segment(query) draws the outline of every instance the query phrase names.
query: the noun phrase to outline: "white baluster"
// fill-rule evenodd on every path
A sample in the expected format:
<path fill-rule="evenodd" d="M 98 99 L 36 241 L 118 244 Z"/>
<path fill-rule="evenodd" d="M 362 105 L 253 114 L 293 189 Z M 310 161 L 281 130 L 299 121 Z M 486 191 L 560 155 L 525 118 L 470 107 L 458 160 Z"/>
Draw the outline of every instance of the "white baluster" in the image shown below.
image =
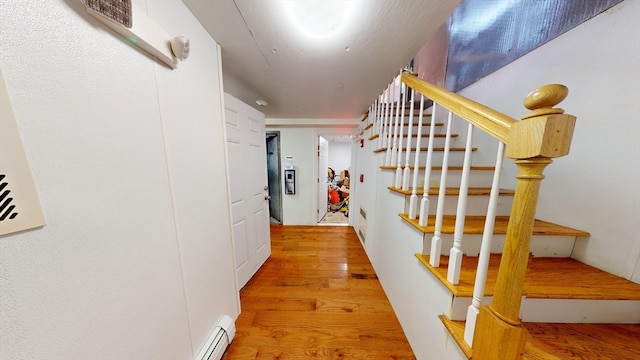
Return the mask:
<path fill-rule="evenodd" d="M 434 267 L 439 267 L 442 242 L 441 236 L 442 234 L 442 227 L 444 212 L 444 207 L 446 187 L 446 181 L 448 169 L 448 161 L 450 145 L 453 113 L 450 110 L 448 115 L 445 141 L 441 174 L 436 214 L 434 236 L 432 237 L 430 253 L 430 265 Z"/>
<path fill-rule="evenodd" d="M 402 163 L 402 153 L 403 155 L 402 145 L 403 127 L 404 123 L 406 98 L 406 89 L 404 83 L 401 82 L 400 86 L 401 86 L 402 103 L 401 104 L 402 108 L 401 112 L 399 129 L 398 140 L 399 144 L 397 152 L 397 164 L 395 182 L 395 188 L 401 188 L 402 184 L 402 178 L 403 174 L 401 165 Z"/>
<path fill-rule="evenodd" d="M 447 279 L 451 284 L 457 285 L 459 281 L 463 254 L 462 249 L 462 243 L 464 235 L 464 227 L 466 215 L 466 209 L 470 171 L 472 150 L 471 146 L 474 126 L 470 123 L 468 124 L 467 139 L 461 181 L 459 191 L 454 234 L 454 244 L 450 251 Z"/>
<path fill-rule="evenodd" d="M 436 109 L 437 105 L 435 102 L 433 105 L 431 117 L 428 145 L 427 156 L 425 166 L 425 174 L 423 188 L 423 195 L 420 206 L 419 224 L 422 226 L 426 226 L 428 222 L 429 199 L 430 183 L 430 179 L 432 168 L 432 162 L 434 143 L 435 131 L 435 127 Z"/>
<path fill-rule="evenodd" d="M 389 127 L 385 160 L 384 165 L 389 167 L 391 164 L 392 152 L 394 135 L 394 131 L 397 132 L 397 129 L 395 125 L 394 111 L 395 109 L 394 105 L 395 97 L 395 78 L 392 84 L 390 94 L 391 95 L 390 99 L 391 99 L 390 103 L 391 111 L 390 109 Z"/>
<path fill-rule="evenodd" d="M 371 124 L 373 124 L 374 118 L 374 113 L 373 107 L 374 109 L 374 103 L 371 103 L 368 110 L 367 120 L 366 124 L 368 124 L 363 128 L 365 129 Z"/>
<path fill-rule="evenodd" d="M 378 118 L 378 98 L 376 98 L 373 103 L 373 107 L 374 111 L 373 116 L 373 125 L 371 129 L 370 138 L 376 135 L 379 127 Z"/>
<path fill-rule="evenodd" d="M 376 148 L 380 148 L 381 146 L 381 142 L 383 127 L 383 116 L 384 112 L 383 93 L 379 96 L 376 114 L 376 118 L 377 124 L 376 123 L 377 131 L 376 129 L 377 140 L 377 144 Z"/>
<path fill-rule="evenodd" d="M 364 137 L 368 137 L 370 138 L 375 132 L 375 124 L 376 126 L 375 119 L 375 106 L 376 100 L 373 100 L 370 106 L 369 119 L 370 121 L 364 129 L 367 129 L 367 126 L 369 131 L 365 131 L 363 135 Z"/>
<path fill-rule="evenodd" d="M 388 166 L 392 166 L 395 162 L 398 150 L 398 131 L 399 127 L 400 101 L 400 87 L 395 84 L 401 79 L 399 75 L 394 82 L 394 90 L 397 90 L 393 100 L 396 100 L 396 105 L 394 126 L 394 130 L 392 138 L 393 140 L 393 145 L 392 147 L 389 161 Z"/>
<path fill-rule="evenodd" d="M 422 131 L 422 127 L 424 107 L 424 97 L 421 93 L 420 107 L 418 125 L 417 138 L 415 150 L 414 169 L 412 188 L 412 193 L 410 197 L 409 218 L 413 220 L 416 219 L 417 214 L 417 193 L 418 173 L 421 141 Z"/>
<path fill-rule="evenodd" d="M 415 93 L 413 89 L 411 89 L 410 109 L 409 114 L 408 132 L 406 146 L 406 156 L 405 165 L 403 173 L 402 190 L 407 191 L 409 187 L 409 183 L 411 175 L 410 167 L 409 163 L 410 159 L 412 134 L 414 114 L 414 99 Z M 418 171 L 418 168 L 413 171 Z"/>
<path fill-rule="evenodd" d="M 478 265 L 476 273 L 472 303 L 469 307 L 467 312 L 464 337 L 466 343 L 472 346 L 476 322 L 480 309 L 484 295 L 490 257 L 490 253 L 496 214 L 497 212 L 497 204 L 499 197 L 499 187 L 505 146 L 503 142 L 499 142 L 497 155 L 488 208 L 485 223 L 479 256 Z"/>
<path fill-rule="evenodd" d="M 380 148 L 384 148 L 387 146 L 388 130 L 388 120 L 390 107 L 389 100 L 389 87 L 388 87 L 385 94 L 385 108 L 383 122 L 383 131 L 381 135 L 381 144 Z"/>

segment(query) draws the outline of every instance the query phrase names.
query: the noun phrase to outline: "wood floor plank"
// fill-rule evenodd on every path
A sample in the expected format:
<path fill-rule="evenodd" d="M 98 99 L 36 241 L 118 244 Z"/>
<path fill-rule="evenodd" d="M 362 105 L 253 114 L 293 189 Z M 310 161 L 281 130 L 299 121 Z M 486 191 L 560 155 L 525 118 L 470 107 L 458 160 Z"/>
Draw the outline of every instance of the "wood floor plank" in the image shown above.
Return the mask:
<path fill-rule="evenodd" d="M 352 227 L 271 226 L 272 255 L 262 267 L 240 292 L 242 313 L 236 322 L 236 337 L 224 356 L 224 360 L 272 359 L 415 359 L 404 333 L 356 234 Z"/>

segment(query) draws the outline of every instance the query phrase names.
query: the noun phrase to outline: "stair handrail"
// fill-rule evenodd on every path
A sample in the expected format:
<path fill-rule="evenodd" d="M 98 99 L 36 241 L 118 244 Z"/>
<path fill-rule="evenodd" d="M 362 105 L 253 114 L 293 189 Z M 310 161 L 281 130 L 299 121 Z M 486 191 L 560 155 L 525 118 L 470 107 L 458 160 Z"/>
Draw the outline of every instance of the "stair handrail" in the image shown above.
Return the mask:
<path fill-rule="evenodd" d="M 458 94 L 451 92 L 426 82 L 418 78 L 415 75 L 404 72 L 401 79 L 410 87 L 423 94 L 434 102 L 445 107 L 460 117 L 472 123 L 479 128 L 493 137 L 501 141 L 506 143 L 511 126 L 519 121 L 513 118 L 467 98 Z"/>
<path fill-rule="evenodd" d="M 519 121 L 467 98 L 430 84 L 412 75 L 404 73 L 402 79 L 407 85 L 505 144 L 507 157 L 514 159 L 518 169 L 517 180 L 513 203 L 492 302 L 480 308 L 473 340 L 472 356 L 474 360 L 494 359 L 497 353 L 504 359 L 522 359 L 527 335 L 519 316 L 530 249 L 530 245 L 538 197 L 544 168 L 552 162 L 552 158 L 562 157 L 568 154 L 575 125 L 575 116 L 564 114 L 564 110 L 554 107 L 566 98 L 568 90 L 564 85 L 554 84 L 544 86 L 530 93 L 524 100 L 525 107 L 532 111 Z"/>

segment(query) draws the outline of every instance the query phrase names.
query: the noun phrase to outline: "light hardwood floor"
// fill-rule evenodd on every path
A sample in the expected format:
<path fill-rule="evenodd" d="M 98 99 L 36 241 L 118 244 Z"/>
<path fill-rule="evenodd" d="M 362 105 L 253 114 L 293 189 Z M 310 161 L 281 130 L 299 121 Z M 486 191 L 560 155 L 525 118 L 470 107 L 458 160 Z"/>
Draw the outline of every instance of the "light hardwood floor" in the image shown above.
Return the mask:
<path fill-rule="evenodd" d="M 266 359 L 416 359 L 370 263 L 352 227 L 308 226 L 287 226 L 271 225 L 272 256 L 240 292 L 242 311 L 236 323 L 237 329 L 235 338 L 223 358 L 227 360 Z"/>

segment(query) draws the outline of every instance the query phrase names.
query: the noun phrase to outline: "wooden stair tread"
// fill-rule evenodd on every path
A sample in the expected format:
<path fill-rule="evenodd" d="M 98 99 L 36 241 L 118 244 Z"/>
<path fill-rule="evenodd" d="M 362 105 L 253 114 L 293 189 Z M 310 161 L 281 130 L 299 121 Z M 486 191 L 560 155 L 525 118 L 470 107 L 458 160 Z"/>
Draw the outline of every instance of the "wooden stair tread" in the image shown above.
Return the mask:
<path fill-rule="evenodd" d="M 529 340 L 530 348 L 536 349 L 540 352 L 556 356 L 560 359 L 614 359 L 618 360 L 625 359 L 640 359 L 640 324 L 570 324 L 538 323 L 523 323 L 530 336 Z M 529 356 L 524 359 L 536 360 L 545 358 Z"/>
<path fill-rule="evenodd" d="M 590 235 L 590 233 L 560 225 L 536 219 L 534 223 L 533 235 L 548 235 L 585 237 Z M 464 234 L 482 234 L 484 230 L 485 216 L 466 216 L 465 221 Z M 409 223 L 418 230 L 424 233 L 428 233 L 433 234 L 435 230 L 435 215 L 430 216 L 427 222 L 427 226 L 420 226 L 418 219 L 413 220 L 408 218 L 408 214 L 398 214 L 401 218 Z M 456 215 L 443 215 L 442 234 L 454 234 Z M 509 218 L 509 216 L 497 216 L 495 220 L 494 229 L 494 234 L 506 234 Z"/>
<path fill-rule="evenodd" d="M 528 298 L 545 299 L 618 300 L 640 300 L 640 285 L 580 262 L 571 258 L 547 258 L 530 256 L 525 281 L 524 296 Z M 452 285 L 447 280 L 448 257 L 441 256 L 440 267 L 434 268 L 429 263 L 429 255 L 415 254 L 419 261 L 433 273 L 455 296 L 464 297 L 472 297 L 478 257 L 463 256 L 459 285 Z M 485 296 L 493 296 L 500 260 L 500 254 L 491 254 L 485 291 Z"/>
<path fill-rule="evenodd" d="M 523 356 L 524 360 L 587 359 L 640 359 L 640 324 L 574 324 L 552 323 L 522 323 L 528 334 Z M 472 357 L 472 350 L 464 341 L 464 322 L 450 320 L 440 314 L 439 318 L 468 359 Z"/>
<path fill-rule="evenodd" d="M 485 171 L 489 170 L 494 171 L 496 166 L 471 166 L 469 170 L 476 171 Z M 398 166 L 388 165 L 382 165 L 379 169 L 386 170 L 396 170 Z M 464 168 L 461 166 L 449 166 L 447 170 L 461 170 Z M 442 166 L 432 166 L 432 170 L 442 170 Z M 419 166 L 419 170 L 423 171 L 427 168 L 424 166 Z M 416 168 L 413 166 L 408 166 L 412 171 Z M 400 168 L 404 169 L 404 165 Z"/>
<path fill-rule="evenodd" d="M 491 188 L 487 187 L 468 187 L 468 196 L 489 196 L 490 194 Z M 403 190 L 389 185 L 388 189 L 395 192 L 400 193 L 404 195 L 412 195 L 413 188 L 409 188 L 408 190 Z M 445 191 L 445 195 L 459 195 L 460 188 L 451 187 L 447 187 Z M 515 194 L 515 190 L 505 189 L 499 189 L 499 195 L 512 196 Z M 439 187 L 430 187 L 429 191 L 429 195 L 439 195 Z M 420 189 L 416 189 L 416 195 L 424 195 L 423 188 L 418 188 Z"/>
<path fill-rule="evenodd" d="M 458 346 L 462 351 L 467 358 L 467 359 L 471 359 L 472 355 L 472 348 L 465 342 L 464 337 L 465 322 L 461 321 L 456 321 L 450 320 L 444 315 L 438 315 L 438 317 L 441 321 Z"/>
<path fill-rule="evenodd" d="M 458 152 L 464 152 L 466 148 L 453 147 L 449 149 L 449 151 Z M 384 147 L 373 150 L 373 153 L 379 153 L 387 151 L 387 147 Z M 439 148 L 434 148 L 433 151 L 437 151 L 440 152 L 444 151 L 444 147 L 437 147 Z M 429 149 L 427 148 L 420 148 L 419 151 L 426 151 Z M 477 147 L 473 147 L 471 151 L 477 151 Z M 405 153 L 406 149 L 404 146 L 402 149 L 403 153 L 404 151 Z M 412 148 L 412 152 L 416 151 L 414 150 L 416 149 Z"/>

